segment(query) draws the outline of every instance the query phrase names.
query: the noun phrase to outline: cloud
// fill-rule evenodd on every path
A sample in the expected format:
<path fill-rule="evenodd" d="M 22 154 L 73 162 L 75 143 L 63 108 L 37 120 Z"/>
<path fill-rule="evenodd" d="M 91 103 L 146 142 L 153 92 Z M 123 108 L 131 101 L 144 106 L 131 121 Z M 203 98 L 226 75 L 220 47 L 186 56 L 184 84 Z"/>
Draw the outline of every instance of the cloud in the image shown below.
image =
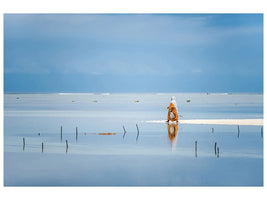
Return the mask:
<path fill-rule="evenodd" d="M 263 31 L 257 26 L 243 26 L 235 27 L 231 26 L 226 27 L 210 26 L 210 22 L 214 17 L 211 15 L 136 15 L 127 14 L 129 15 L 119 14 L 121 15 L 96 14 L 50 15 L 41 14 L 37 15 L 30 14 L 26 15 L 15 15 L 9 14 L 5 16 L 5 37 L 15 37 L 28 38 L 30 37 L 44 39 L 60 39 L 64 38 L 81 39 L 101 41 L 132 43 L 152 43 L 172 45 L 176 44 L 181 45 L 202 45 L 217 42 L 226 37 L 237 35 L 248 34 Z"/>
<path fill-rule="evenodd" d="M 217 62 L 215 58 L 220 56 L 208 56 L 220 49 L 221 45 L 230 38 L 235 39 L 242 38 L 239 36 L 256 36 L 262 33 L 262 26 L 252 24 L 248 25 L 245 24 L 229 26 L 216 26 L 212 25 L 211 21 L 216 21 L 218 16 L 210 15 L 157 15 L 143 14 L 139 15 L 85 14 L 74 14 L 68 15 L 46 14 L 5 14 L 4 18 L 5 26 L 5 73 L 50 73 L 50 71 L 55 71 L 59 73 L 72 74 L 70 73 L 99 75 L 108 74 L 120 74 L 124 75 L 139 74 L 165 75 L 172 74 L 193 74 L 202 73 L 201 66 L 213 66 L 212 59 Z M 231 49 L 244 40 L 240 40 L 235 44 L 230 43 Z M 222 54 L 222 59 L 226 60 L 226 55 Z M 20 58 L 25 56 L 26 62 Z M 206 47 L 206 52 L 200 52 Z M 12 42 L 14 46 L 7 46 Z M 23 41 L 19 43 L 15 42 Z"/>

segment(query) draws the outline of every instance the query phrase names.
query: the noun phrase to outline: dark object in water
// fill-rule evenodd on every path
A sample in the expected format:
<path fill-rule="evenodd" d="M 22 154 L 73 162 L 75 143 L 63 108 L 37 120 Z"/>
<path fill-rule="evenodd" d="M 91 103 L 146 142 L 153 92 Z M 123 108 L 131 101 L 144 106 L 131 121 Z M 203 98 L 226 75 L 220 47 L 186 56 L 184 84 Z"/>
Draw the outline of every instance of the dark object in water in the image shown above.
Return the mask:
<path fill-rule="evenodd" d="M 61 142 L 62 140 L 62 125 L 61 127 Z"/>
<path fill-rule="evenodd" d="M 38 133 L 38 136 L 40 136 L 40 133 Z"/>
<path fill-rule="evenodd" d="M 261 137 L 263 137 L 263 127 L 261 127 Z"/>
<path fill-rule="evenodd" d="M 42 141 L 42 152 L 43 154 L 44 145 Z"/>
<path fill-rule="evenodd" d="M 139 100 L 135 100 L 136 103 L 141 102 Z"/>
<path fill-rule="evenodd" d="M 68 140 L 66 140 L 66 154 L 68 151 Z"/>
<path fill-rule="evenodd" d="M 23 152 L 25 149 L 25 138 L 23 136 Z"/>
<path fill-rule="evenodd" d="M 240 129 L 239 128 L 239 124 L 238 126 L 238 139 L 239 137 Z"/>
<path fill-rule="evenodd" d="M 212 128 L 212 133 L 214 133 L 214 128 Z"/>
<path fill-rule="evenodd" d="M 76 142 L 78 138 L 78 127 L 76 127 Z"/>
<path fill-rule="evenodd" d="M 137 123 L 136 125 L 137 129 L 137 133 L 136 142 L 138 140 L 139 134 L 139 129 Z"/>
<path fill-rule="evenodd" d="M 188 99 L 187 101 L 186 99 L 186 102 L 190 102 L 192 101 Z"/>
<path fill-rule="evenodd" d="M 216 155 L 217 154 L 216 150 L 217 146 L 217 142 L 215 142 L 215 148 L 214 146 L 215 154 Z"/>
<path fill-rule="evenodd" d="M 217 158 L 219 158 L 219 147 L 217 147 Z"/>
<path fill-rule="evenodd" d="M 123 127 L 124 131 L 123 138 L 124 139 L 126 132 L 124 125 Z"/>

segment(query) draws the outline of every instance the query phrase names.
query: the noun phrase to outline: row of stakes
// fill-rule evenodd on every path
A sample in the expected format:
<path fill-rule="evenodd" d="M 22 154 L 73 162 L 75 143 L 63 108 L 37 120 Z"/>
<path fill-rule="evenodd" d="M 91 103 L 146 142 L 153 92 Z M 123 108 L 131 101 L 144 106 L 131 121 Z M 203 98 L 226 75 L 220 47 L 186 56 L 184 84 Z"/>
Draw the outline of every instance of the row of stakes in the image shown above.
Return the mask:
<path fill-rule="evenodd" d="M 218 159 L 219 157 L 219 147 L 217 146 L 217 142 L 216 141 L 214 147 L 215 157 L 216 155 Z M 197 141 L 195 141 L 195 157 L 197 157 Z M 238 136 L 237 137 L 239 138 L 240 129 L 238 124 L 237 130 L 238 132 Z M 261 137 L 263 137 L 263 127 L 261 127 Z M 214 133 L 214 128 L 212 128 L 212 133 Z"/>
<path fill-rule="evenodd" d="M 138 141 L 139 133 L 139 129 L 137 124 L 136 123 L 137 133 L 136 142 Z M 78 127 L 76 127 L 76 142 L 78 139 Z M 23 136 L 23 152 L 25 149 L 25 139 Z M 66 140 L 66 154 L 68 151 L 68 140 Z M 62 142 L 63 130 L 62 132 L 63 128 L 61 125 L 61 140 Z M 123 128 L 124 131 L 123 138 L 124 139 L 126 132 L 124 125 Z M 42 154 L 44 151 L 44 144 L 42 141 Z M 37 134 L 40 135 L 40 133 Z"/>
<path fill-rule="evenodd" d="M 217 156 L 218 159 L 219 157 L 219 147 L 217 147 L 217 143 L 216 141 L 214 146 L 215 156 Z M 197 141 L 195 141 L 195 157 L 197 157 Z"/>
<path fill-rule="evenodd" d="M 217 147 L 217 143 L 216 141 L 214 146 L 215 150 L 215 157 L 216 155 L 219 159 L 219 147 Z M 137 124 L 136 123 L 137 133 L 136 142 L 138 141 L 139 133 L 139 129 Z M 195 141 L 195 157 L 197 157 L 197 141 Z M 78 138 L 78 127 L 76 127 L 76 142 Z M 25 149 L 25 139 L 23 136 L 23 152 Z M 66 154 L 68 151 L 68 140 L 66 140 Z M 126 130 L 123 124 L 124 135 L 123 133 L 123 139 L 124 139 L 126 132 Z M 261 137 L 263 137 L 263 127 L 261 127 Z M 240 130 L 239 125 L 238 126 L 238 139 L 239 137 Z M 44 150 L 44 145 L 42 141 L 42 154 Z M 62 129 L 63 129 L 61 125 L 61 142 L 62 140 Z M 212 133 L 214 133 L 214 128 L 212 128 Z M 37 134 L 40 135 L 40 134 L 41 133 Z"/>

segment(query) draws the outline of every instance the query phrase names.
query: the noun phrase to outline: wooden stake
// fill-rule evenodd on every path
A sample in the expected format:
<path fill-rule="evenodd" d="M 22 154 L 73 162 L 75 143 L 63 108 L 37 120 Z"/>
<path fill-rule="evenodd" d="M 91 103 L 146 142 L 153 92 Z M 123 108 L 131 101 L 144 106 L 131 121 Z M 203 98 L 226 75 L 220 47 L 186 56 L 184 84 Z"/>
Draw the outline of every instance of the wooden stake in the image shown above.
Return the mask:
<path fill-rule="evenodd" d="M 23 136 L 23 152 L 25 149 L 25 138 Z"/>
<path fill-rule="evenodd" d="M 76 127 L 76 142 L 78 138 L 78 127 Z"/>
<path fill-rule="evenodd" d="M 215 148 L 214 146 L 215 154 L 216 155 L 217 154 L 216 150 L 217 144 L 217 142 L 215 142 Z"/>
<path fill-rule="evenodd" d="M 42 152 L 43 154 L 44 146 L 43 141 L 42 143 Z"/>
<path fill-rule="evenodd" d="M 68 140 L 66 140 L 66 154 L 68 151 Z"/>
<path fill-rule="evenodd" d="M 124 125 L 123 126 L 124 131 L 123 138 L 124 139 L 126 132 Z"/>
<path fill-rule="evenodd" d="M 139 129 L 137 123 L 136 125 L 137 129 L 137 133 L 136 142 L 138 140 L 139 134 Z"/>
<path fill-rule="evenodd" d="M 62 140 L 62 125 L 61 127 L 61 142 Z"/>

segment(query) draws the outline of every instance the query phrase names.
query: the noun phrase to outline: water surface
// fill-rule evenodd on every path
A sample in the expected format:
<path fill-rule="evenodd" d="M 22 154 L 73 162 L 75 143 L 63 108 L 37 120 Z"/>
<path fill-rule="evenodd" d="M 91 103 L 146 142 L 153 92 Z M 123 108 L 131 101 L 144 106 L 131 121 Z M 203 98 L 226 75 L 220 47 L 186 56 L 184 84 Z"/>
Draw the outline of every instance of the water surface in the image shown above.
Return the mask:
<path fill-rule="evenodd" d="M 138 94 L 87 94 L 4 94 L 4 186 L 11 186 L 263 186 L 263 134 L 261 126 L 240 126 L 238 131 L 237 125 L 200 125 L 180 124 L 176 127 L 167 127 L 167 124 L 161 124 L 145 123 L 150 120 L 166 120 L 167 110 L 161 106 L 167 107 L 171 96 L 176 96 L 178 109 L 184 119 L 253 119 L 263 118 L 263 94 L 212 94 L 200 93 L 150 94 L 146 93 Z M 26 142 L 23 146 L 23 137 Z"/>

